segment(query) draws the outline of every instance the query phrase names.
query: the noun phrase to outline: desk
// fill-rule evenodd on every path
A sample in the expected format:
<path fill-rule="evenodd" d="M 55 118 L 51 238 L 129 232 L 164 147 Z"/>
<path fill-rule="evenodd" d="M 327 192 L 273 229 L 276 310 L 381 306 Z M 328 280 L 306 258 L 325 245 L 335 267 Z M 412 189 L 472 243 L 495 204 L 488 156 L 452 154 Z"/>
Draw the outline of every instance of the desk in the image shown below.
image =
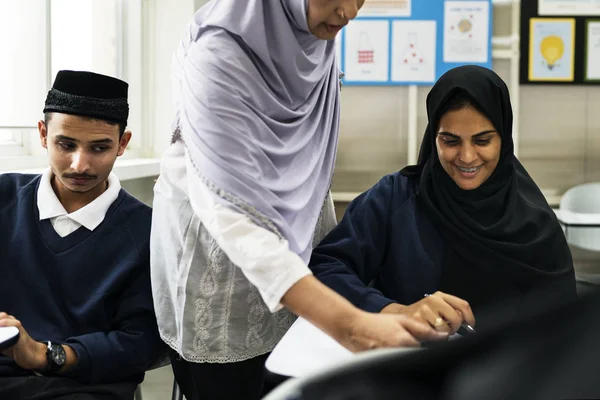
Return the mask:
<path fill-rule="evenodd" d="M 323 371 L 343 365 L 354 359 L 356 355 L 346 349 L 319 329 L 302 318 L 298 318 L 281 340 L 266 361 L 266 368 L 270 373 L 285 377 L 301 378 L 317 374 Z M 395 352 L 411 352 L 419 350 L 419 348 L 408 348 L 404 349 L 395 349 Z"/>

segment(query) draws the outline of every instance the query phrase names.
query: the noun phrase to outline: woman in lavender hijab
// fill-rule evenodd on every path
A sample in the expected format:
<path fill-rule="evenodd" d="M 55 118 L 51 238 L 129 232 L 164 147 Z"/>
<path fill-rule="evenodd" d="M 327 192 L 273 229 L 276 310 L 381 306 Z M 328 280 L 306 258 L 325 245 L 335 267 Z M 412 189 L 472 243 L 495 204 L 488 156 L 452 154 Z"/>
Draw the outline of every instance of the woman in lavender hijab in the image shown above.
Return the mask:
<path fill-rule="evenodd" d="M 155 190 L 151 252 L 153 294 L 161 337 L 172 348 L 171 360 L 175 376 L 187 399 L 237 398 L 251 399 L 260 397 L 264 360 L 291 323 L 293 316 L 282 307 L 307 319 L 354 352 L 379 347 L 417 345 L 420 340 L 440 337 L 429 327 L 396 315 L 379 315 L 362 312 L 311 276 L 307 266 L 313 246 L 336 224 L 329 192 L 334 166 L 339 127 L 339 70 L 336 62 L 334 38 L 340 29 L 355 17 L 365 0 L 212 0 L 196 13 L 174 58 L 173 73 L 177 115 L 173 125 L 173 143 L 164 156 Z"/>

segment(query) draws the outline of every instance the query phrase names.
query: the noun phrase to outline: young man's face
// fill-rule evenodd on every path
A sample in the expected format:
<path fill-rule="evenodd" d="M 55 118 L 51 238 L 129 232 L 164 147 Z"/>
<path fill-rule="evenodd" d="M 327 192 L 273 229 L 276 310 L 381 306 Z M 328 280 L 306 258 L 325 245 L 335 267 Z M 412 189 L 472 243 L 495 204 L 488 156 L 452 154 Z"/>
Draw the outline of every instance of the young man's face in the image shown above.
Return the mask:
<path fill-rule="evenodd" d="M 54 175 L 53 186 L 59 198 L 61 193 L 72 195 L 90 196 L 92 200 L 103 192 L 106 188 L 105 182 L 109 175 L 118 156 L 122 155 L 131 137 L 131 132 L 125 132 L 119 139 L 119 126 L 104 121 L 73 115 L 57 113 L 53 113 L 47 125 L 42 121 L 38 122 L 38 127 L 42 146 L 47 149 L 50 161 L 50 166 Z"/>

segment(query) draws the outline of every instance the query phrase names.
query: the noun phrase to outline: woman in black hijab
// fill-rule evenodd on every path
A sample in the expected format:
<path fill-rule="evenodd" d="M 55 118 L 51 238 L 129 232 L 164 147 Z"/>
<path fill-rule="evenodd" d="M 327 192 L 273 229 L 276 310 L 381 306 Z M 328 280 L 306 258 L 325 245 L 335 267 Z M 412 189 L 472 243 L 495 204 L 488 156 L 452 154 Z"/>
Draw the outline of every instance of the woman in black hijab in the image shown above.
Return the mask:
<path fill-rule="evenodd" d="M 466 66 L 451 70 L 441 77 L 428 95 L 427 106 L 429 123 L 423 139 L 418 164 L 386 177 L 352 202 L 339 226 L 313 251 L 311 266 L 317 277 L 361 307 L 374 312 L 404 313 L 426 321 L 438 328 L 454 332 L 462 322 L 473 322 L 471 308 L 480 326 L 486 327 L 524 313 L 574 299 L 576 295 L 571 254 L 555 215 L 537 186 L 515 156 L 512 135 L 513 118 L 508 89 L 502 79 L 489 69 L 475 66 Z M 435 291 L 434 296 L 422 297 Z"/>

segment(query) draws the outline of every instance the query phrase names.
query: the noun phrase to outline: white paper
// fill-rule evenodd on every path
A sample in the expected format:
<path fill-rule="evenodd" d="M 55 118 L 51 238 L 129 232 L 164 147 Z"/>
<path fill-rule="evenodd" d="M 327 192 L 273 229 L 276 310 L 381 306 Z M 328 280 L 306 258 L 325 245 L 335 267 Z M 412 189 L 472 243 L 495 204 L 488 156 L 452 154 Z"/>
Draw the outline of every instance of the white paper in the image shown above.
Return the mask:
<path fill-rule="evenodd" d="M 363 6 L 359 12 L 359 17 L 372 16 L 399 17 L 410 17 L 412 10 L 412 0 L 366 0 Z"/>
<path fill-rule="evenodd" d="M 18 328 L 14 327 L 0 327 L 0 349 L 4 349 L 3 343 L 12 339 L 17 335 L 19 334 L 19 332 Z"/>
<path fill-rule="evenodd" d="M 412 347 L 374 350 L 357 354 L 349 351 L 323 332 L 304 319 L 298 318 L 274 349 L 268 358 L 265 365 L 268 371 L 283 376 L 297 378 L 302 378 L 329 370 L 336 367 L 346 365 L 353 360 L 364 359 L 368 357 L 376 357 L 380 354 L 391 352 L 398 354 L 423 350 L 423 348 Z M 460 335 L 453 335 L 450 339 L 460 338 Z"/>
<path fill-rule="evenodd" d="M 428 82 L 432 83 L 435 81 L 436 63 L 436 21 L 404 21 L 401 20 L 393 22 L 392 39 L 392 81 L 397 82 Z"/>
<path fill-rule="evenodd" d="M 444 62 L 451 63 L 488 63 L 488 56 L 490 31 L 489 20 L 489 3 L 486 1 L 445 1 L 444 29 Z"/>
<path fill-rule="evenodd" d="M 389 41 L 389 24 L 387 20 L 356 20 L 349 23 L 345 29 L 344 49 L 345 65 L 345 81 L 384 82 L 388 81 Z"/>
<path fill-rule="evenodd" d="M 587 28 L 587 55 L 586 80 L 600 80 L 600 22 L 589 22 Z"/>
<path fill-rule="evenodd" d="M 538 14 L 541 16 L 549 15 L 566 16 L 596 16 L 600 15 L 600 0 L 538 0 Z"/>
<path fill-rule="evenodd" d="M 266 367 L 269 371 L 283 376 L 294 377 L 301 377 L 343 364 L 352 358 L 353 354 L 323 332 L 302 318 L 298 318 L 281 340 L 266 361 Z"/>

